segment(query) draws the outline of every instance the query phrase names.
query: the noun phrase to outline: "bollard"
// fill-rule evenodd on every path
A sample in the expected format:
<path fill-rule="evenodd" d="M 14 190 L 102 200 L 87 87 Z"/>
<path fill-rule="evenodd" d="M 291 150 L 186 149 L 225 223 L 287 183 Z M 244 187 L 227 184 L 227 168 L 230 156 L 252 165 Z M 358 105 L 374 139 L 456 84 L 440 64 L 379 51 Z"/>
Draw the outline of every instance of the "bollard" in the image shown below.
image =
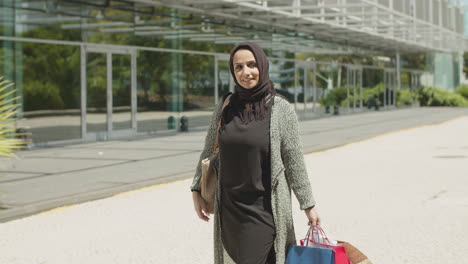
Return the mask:
<path fill-rule="evenodd" d="M 188 130 L 188 118 L 186 116 L 182 116 L 180 120 L 180 131 L 187 132 Z"/>
<path fill-rule="evenodd" d="M 175 129 L 175 123 L 176 121 L 174 116 L 169 116 L 167 120 L 167 128 L 170 129 Z"/>

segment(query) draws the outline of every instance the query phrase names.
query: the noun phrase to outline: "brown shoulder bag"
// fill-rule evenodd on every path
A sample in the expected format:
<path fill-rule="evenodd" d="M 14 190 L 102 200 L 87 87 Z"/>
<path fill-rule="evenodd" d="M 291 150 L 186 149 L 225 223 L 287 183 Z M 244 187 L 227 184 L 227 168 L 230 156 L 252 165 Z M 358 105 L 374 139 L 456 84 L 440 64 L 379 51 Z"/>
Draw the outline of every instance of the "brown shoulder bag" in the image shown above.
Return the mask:
<path fill-rule="evenodd" d="M 222 113 L 227 105 L 229 104 L 231 94 L 225 100 L 221 111 L 221 115 L 218 122 L 215 141 L 212 155 L 209 157 L 201 161 L 201 170 L 202 170 L 200 186 L 201 188 L 201 194 L 202 198 L 206 201 L 207 205 L 207 213 L 213 214 L 214 212 L 215 195 L 217 186 L 218 174 L 218 169 L 216 165 L 219 161 L 219 147 L 218 145 L 220 125 L 222 116 Z"/>

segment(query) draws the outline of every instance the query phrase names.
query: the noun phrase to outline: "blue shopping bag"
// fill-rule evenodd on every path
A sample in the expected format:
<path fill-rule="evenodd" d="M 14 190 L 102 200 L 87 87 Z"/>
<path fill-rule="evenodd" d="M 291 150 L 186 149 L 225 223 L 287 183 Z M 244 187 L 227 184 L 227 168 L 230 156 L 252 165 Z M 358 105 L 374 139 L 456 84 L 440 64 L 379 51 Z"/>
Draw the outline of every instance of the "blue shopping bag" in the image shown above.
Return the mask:
<path fill-rule="evenodd" d="M 286 264 L 334 264 L 334 255 L 332 249 L 324 248 L 313 247 L 295 246 L 290 246 L 287 253 Z"/>

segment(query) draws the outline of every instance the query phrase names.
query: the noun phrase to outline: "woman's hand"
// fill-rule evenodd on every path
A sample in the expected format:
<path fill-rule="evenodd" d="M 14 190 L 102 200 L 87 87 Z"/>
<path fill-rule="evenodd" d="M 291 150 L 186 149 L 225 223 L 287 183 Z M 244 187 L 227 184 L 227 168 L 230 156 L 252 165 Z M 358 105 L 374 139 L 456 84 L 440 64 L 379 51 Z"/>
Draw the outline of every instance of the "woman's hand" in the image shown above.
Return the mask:
<path fill-rule="evenodd" d="M 315 227 L 316 225 L 320 225 L 320 218 L 314 206 L 313 208 L 311 208 L 304 210 L 306 215 L 308 219 L 309 220 L 308 225 L 312 225 L 312 227 Z"/>
<path fill-rule="evenodd" d="M 207 222 L 209 221 L 209 219 L 206 207 L 206 202 L 201 196 L 200 192 L 194 191 L 193 190 L 192 195 L 194 206 L 194 208 L 199 218 Z"/>

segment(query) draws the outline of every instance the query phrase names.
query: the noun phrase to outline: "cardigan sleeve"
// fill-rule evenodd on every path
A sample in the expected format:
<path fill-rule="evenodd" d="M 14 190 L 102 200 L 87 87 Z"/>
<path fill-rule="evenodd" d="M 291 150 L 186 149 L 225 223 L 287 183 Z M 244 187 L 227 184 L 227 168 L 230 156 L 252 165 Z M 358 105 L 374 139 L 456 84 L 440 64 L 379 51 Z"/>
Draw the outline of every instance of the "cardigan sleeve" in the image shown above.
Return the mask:
<path fill-rule="evenodd" d="M 200 191 L 200 185 L 199 187 L 201 176 L 201 161 L 206 158 L 207 158 L 213 153 L 213 149 L 216 137 L 217 127 L 219 118 L 221 113 L 221 109 L 223 105 L 223 100 L 219 100 L 219 101 L 214 110 L 211 119 L 210 123 L 205 140 L 203 151 L 201 152 L 196 168 L 195 174 L 190 188 L 193 191 Z"/>
<path fill-rule="evenodd" d="M 303 151 L 303 147 L 300 138 L 297 115 L 291 104 L 287 103 L 286 109 L 283 112 L 285 116 L 282 120 L 281 150 L 281 154 L 285 170 L 285 175 L 289 185 L 293 191 L 300 205 L 301 211 L 314 206 L 315 206 L 315 202 L 312 192 L 311 186 L 305 165 Z"/>

